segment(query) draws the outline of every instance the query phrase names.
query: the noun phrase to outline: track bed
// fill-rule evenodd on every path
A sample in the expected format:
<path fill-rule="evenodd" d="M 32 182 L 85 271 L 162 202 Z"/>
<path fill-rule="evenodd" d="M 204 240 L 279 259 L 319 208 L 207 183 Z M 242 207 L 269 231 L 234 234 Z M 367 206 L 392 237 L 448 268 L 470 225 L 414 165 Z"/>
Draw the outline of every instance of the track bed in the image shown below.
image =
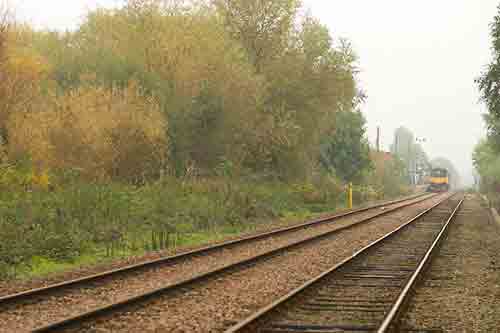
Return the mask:
<path fill-rule="evenodd" d="M 302 243 L 311 242 L 310 249 L 314 248 L 316 242 L 321 242 L 323 238 L 332 235 L 353 232 L 358 234 L 363 230 L 370 232 L 370 228 L 384 229 L 383 225 L 367 224 L 363 221 L 367 220 L 375 222 L 385 216 L 390 220 L 389 216 L 398 213 L 391 210 L 400 208 L 408 213 L 420 210 L 426 205 L 439 199 L 434 197 L 424 202 L 418 203 L 413 206 L 408 205 L 423 200 L 420 198 L 381 207 L 372 208 L 344 216 L 319 221 L 299 227 L 240 242 L 235 242 L 201 252 L 196 252 L 164 262 L 159 261 L 154 264 L 101 276 L 97 278 L 46 290 L 39 294 L 27 295 L 18 300 L 12 299 L 5 302 L 1 308 L 0 321 L 4 324 L 0 330 L 5 332 L 34 330 L 39 328 L 43 331 L 51 331 L 50 323 L 60 323 L 69 318 L 76 318 L 82 314 L 90 313 L 97 309 L 106 308 L 114 304 L 122 302 L 126 303 L 132 298 L 138 297 L 167 287 L 167 291 L 181 288 L 186 282 L 194 278 L 193 283 L 203 281 L 195 277 L 229 267 L 242 261 L 250 261 L 261 256 L 266 260 L 280 253 L 280 249 L 291 247 L 300 248 Z M 353 245 L 359 245 L 363 238 L 353 236 Z"/>
<path fill-rule="evenodd" d="M 422 278 L 425 266 L 430 261 L 431 255 L 437 251 L 439 241 L 443 239 L 447 229 L 462 203 L 461 199 L 454 197 L 431 209 L 425 214 L 412 220 L 396 231 L 390 233 L 347 260 L 309 281 L 303 286 L 272 305 L 261 310 L 226 332 L 297 333 L 316 332 L 320 333 L 339 332 L 385 332 L 396 327 L 398 315 L 402 311 L 402 307 L 409 298 L 409 292 L 418 278 Z"/>
<path fill-rule="evenodd" d="M 496 224 L 489 214 L 487 209 L 481 206 L 481 199 L 477 196 L 469 196 L 456 220 L 451 227 L 449 233 L 440 250 L 440 255 L 436 257 L 429 269 L 425 280 L 416 289 L 407 311 L 402 321 L 401 330 L 411 332 L 419 331 L 452 332 L 500 332 L 500 224 Z"/>

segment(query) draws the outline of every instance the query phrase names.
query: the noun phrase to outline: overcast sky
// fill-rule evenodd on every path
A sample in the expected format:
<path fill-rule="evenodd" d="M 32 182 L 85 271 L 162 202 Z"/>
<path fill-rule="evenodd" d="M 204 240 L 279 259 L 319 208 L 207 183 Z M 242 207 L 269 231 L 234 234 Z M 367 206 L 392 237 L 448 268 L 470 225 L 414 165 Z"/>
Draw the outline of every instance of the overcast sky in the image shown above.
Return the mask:
<path fill-rule="evenodd" d="M 412 1 L 390 0 L 303 0 L 306 6 L 330 28 L 333 35 L 350 39 L 359 56 L 360 78 L 363 88 L 368 92 L 368 100 L 363 110 L 368 120 L 370 142 L 375 142 L 376 127 L 380 126 L 382 130 L 382 147 L 387 150 L 392 141 L 394 130 L 401 125 L 407 127 L 418 137 L 427 138 L 424 148 L 432 158 L 442 156 L 452 160 L 466 181 L 470 183 L 472 166 L 471 155 L 474 146 L 485 133 L 481 115 L 485 108 L 478 103 L 478 93 L 473 81 L 490 59 L 489 25 L 492 21 L 499 0 L 426 0 Z M 121 0 L 12 0 L 19 16 L 40 27 L 59 29 L 72 29 L 81 21 L 86 11 L 99 5 L 108 7 L 120 4 Z"/>

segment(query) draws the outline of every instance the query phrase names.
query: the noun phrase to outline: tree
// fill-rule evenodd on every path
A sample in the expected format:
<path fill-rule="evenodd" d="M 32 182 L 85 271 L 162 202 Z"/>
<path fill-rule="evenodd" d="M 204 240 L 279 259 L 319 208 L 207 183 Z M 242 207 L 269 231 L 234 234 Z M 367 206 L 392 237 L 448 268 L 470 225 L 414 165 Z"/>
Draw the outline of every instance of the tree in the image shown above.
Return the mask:
<path fill-rule="evenodd" d="M 309 179 L 319 168 L 320 145 L 323 138 L 335 129 L 335 112 L 354 110 L 359 102 L 360 93 L 356 80 L 356 55 L 348 42 L 343 40 L 336 42 L 325 25 L 310 15 L 299 16 L 299 0 L 224 0 L 200 1 L 128 0 L 123 8 L 111 10 L 99 9 L 91 12 L 77 31 L 65 34 L 42 32 L 34 34 L 31 43 L 51 64 L 50 77 L 56 81 L 58 95 L 77 89 L 91 77 L 93 85 L 111 89 L 126 88 L 131 80 L 137 82 L 146 94 L 158 99 L 168 124 L 169 150 L 166 154 L 170 156 L 177 174 L 193 168 L 209 176 L 222 164 L 232 166 L 233 172 L 259 173 L 282 179 Z"/>
<path fill-rule="evenodd" d="M 474 165 L 481 178 L 481 189 L 487 192 L 500 191 L 500 157 L 496 151 L 496 149 L 492 143 L 488 140 L 484 139 L 476 145 L 473 156 Z"/>
<path fill-rule="evenodd" d="M 493 59 L 487 66 L 486 70 L 484 71 L 476 81 L 478 85 L 481 95 L 481 99 L 487 106 L 488 112 L 484 117 L 486 121 L 488 131 L 488 135 L 491 139 L 490 145 L 498 152 L 500 152 L 500 5 L 498 11 L 491 26 L 491 31 Z"/>
<path fill-rule="evenodd" d="M 10 117 L 14 114 L 34 111 L 34 106 L 40 99 L 43 86 L 42 82 L 47 78 L 48 69 L 48 65 L 43 57 L 38 54 L 30 45 L 30 38 L 33 31 L 28 26 L 16 25 L 9 22 L 7 18 L 2 19 L 0 15 L 0 141 L 8 145 L 9 139 L 9 133 L 8 124 Z"/>
<path fill-rule="evenodd" d="M 355 65 L 356 57 L 349 44 L 341 41 L 339 46 L 335 45 L 327 28 L 314 18 L 306 15 L 290 34 L 287 48 L 282 53 L 263 63 L 262 75 L 266 79 L 267 87 L 263 111 L 270 116 L 273 123 L 277 125 L 267 135 L 271 143 L 268 160 L 271 169 L 277 171 L 285 178 L 308 178 L 318 167 L 321 139 L 335 128 L 335 113 L 342 110 L 351 111 L 356 107 L 358 92 L 355 75 Z"/>
<path fill-rule="evenodd" d="M 295 17 L 300 4 L 299 0 L 212 0 L 222 18 L 227 29 L 233 38 L 241 42 L 247 53 L 251 62 L 255 65 L 257 72 L 261 73 L 263 69 L 263 63 L 279 55 L 284 51 L 288 44 Z"/>
<path fill-rule="evenodd" d="M 7 43 L 9 26 L 8 15 L 6 10 L 1 3 L 0 6 L 0 24 L 0 82 L 6 80 L 7 62 Z M 5 143 L 6 139 L 6 129 L 5 125 L 7 118 L 6 110 L 2 110 L 0 113 L 0 147 Z M 6 94 L 5 89 L 2 84 L 0 88 L 0 99 L 4 100 Z"/>
<path fill-rule="evenodd" d="M 366 138 L 366 121 L 360 112 L 341 111 L 336 113 L 335 120 L 336 128 L 333 135 L 324 139 L 321 151 L 321 163 L 326 169 L 331 170 L 345 182 L 360 182 L 363 175 L 373 167 L 370 157 L 370 151 L 368 142 Z"/>
<path fill-rule="evenodd" d="M 154 0 L 143 1 L 129 0 L 124 8 L 112 11 L 99 9 L 88 14 L 87 19 L 76 32 L 68 36 L 59 36 L 60 49 L 72 59 L 70 63 L 65 63 L 69 58 L 58 58 L 59 52 L 44 48 L 50 58 L 56 60 L 56 68 L 65 70 L 56 76 L 64 90 L 81 84 L 80 78 L 92 74 L 95 84 L 110 87 L 125 87 L 131 79 L 139 82 L 146 92 L 160 100 L 164 116 L 168 119 L 171 155 L 177 171 L 182 172 L 189 165 L 194 165 L 205 173 L 215 168 L 222 160 L 229 159 L 239 166 L 248 158 L 248 148 L 259 144 L 255 138 L 257 129 L 263 122 L 259 107 L 264 84 L 254 73 L 253 67 L 248 63 L 241 45 L 230 38 L 223 25 L 219 24 L 213 11 L 196 5 L 182 6 L 179 0 L 175 6 L 165 6 L 164 1 Z M 46 36 L 44 41 L 53 41 L 55 36 Z"/>
<path fill-rule="evenodd" d="M 139 184 L 145 180 L 156 178 L 166 165 L 168 156 L 164 153 L 168 147 L 167 124 L 156 99 L 144 95 L 141 88 L 132 81 L 127 88 L 108 89 L 91 85 L 82 85 L 77 89 L 68 91 L 63 95 L 54 97 L 44 105 L 44 111 L 12 116 L 9 124 L 12 129 L 9 151 L 16 155 L 28 154 L 37 165 L 54 170 L 79 170 L 80 175 L 91 180 L 113 180 Z"/>

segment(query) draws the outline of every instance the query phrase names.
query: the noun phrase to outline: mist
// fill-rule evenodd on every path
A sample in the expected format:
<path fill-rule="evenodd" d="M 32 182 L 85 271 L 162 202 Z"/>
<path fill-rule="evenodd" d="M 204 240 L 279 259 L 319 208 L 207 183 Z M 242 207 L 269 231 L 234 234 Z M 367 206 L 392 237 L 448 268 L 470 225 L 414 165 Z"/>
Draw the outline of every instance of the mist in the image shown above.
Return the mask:
<path fill-rule="evenodd" d="M 486 110 L 479 102 L 479 93 L 474 82 L 490 59 L 489 26 L 496 11 L 497 1 L 433 1 L 427 0 L 415 2 L 387 1 L 370 2 L 357 0 L 349 1 L 339 1 L 305 0 L 306 4 L 315 16 L 319 17 L 331 29 L 334 36 L 349 39 L 358 53 L 360 72 L 359 77 L 362 87 L 366 90 L 368 98 L 362 109 L 368 120 L 369 141 L 375 143 L 377 126 L 381 127 L 383 148 L 388 151 L 396 128 L 403 126 L 411 130 L 417 138 L 426 138 L 423 148 L 431 158 L 442 157 L 451 160 L 459 171 L 465 185 L 472 183 L 472 150 L 486 131 L 480 114 Z"/>

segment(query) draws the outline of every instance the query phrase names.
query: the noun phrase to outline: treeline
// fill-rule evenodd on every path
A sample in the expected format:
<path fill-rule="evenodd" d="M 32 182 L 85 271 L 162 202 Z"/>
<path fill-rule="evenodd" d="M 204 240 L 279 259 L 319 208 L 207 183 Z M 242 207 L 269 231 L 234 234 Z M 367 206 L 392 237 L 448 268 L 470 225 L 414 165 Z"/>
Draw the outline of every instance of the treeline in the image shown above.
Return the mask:
<path fill-rule="evenodd" d="M 204 3 L 131 0 L 123 8 L 110 10 L 100 9 L 90 13 L 77 31 L 66 33 L 35 31 L 26 26 L 18 26 L 3 33 L 8 42 L 3 46 L 9 80 L 2 80 L 2 100 L 17 100 L 5 104 L 1 112 L 2 125 L 0 131 L 10 155 L 28 154 L 37 166 L 54 170 L 76 169 L 89 179 L 128 181 L 134 183 L 157 177 L 160 170 L 178 175 L 194 170 L 204 175 L 213 175 L 219 167 L 230 168 L 233 174 L 259 173 L 282 179 L 308 179 L 320 166 L 320 145 L 323 139 L 335 131 L 335 112 L 354 110 L 362 96 L 356 84 L 356 57 L 346 41 L 334 42 L 327 28 L 311 15 L 299 15 L 300 3 L 295 0 L 265 1 L 213 1 L 209 4 Z"/>
<path fill-rule="evenodd" d="M 474 164 L 480 176 L 481 190 L 489 194 L 490 198 L 494 202 L 497 207 L 500 207 L 500 92 L 499 88 L 500 82 L 500 5 L 498 11 L 491 26 L 492 52 L 492 60 L 487 66 L 481 75 L 476 81 L 478 85 L 481 95 L 481 99 L 487 107 L 487 113 L 483 116 L 487 126 L 487 137 L 480 142 L 476 147 L 473 156 Z"/>
<path fill-rule="evenodd" d="M 37 268 L 40 261 L 74 260 L 83 256 L 129 254 L 137 251 L 165 249 L 173 244 L 207 240 L 221 232 L 239 232 L 256 222 L 278 217 L 303 217 L 315 212 L 331 211 L 344 203 L 346 182 L 354 182 L 356 202 L 397 195 L 405 190 L 401 169 L 395 161 L 385 161 L 382 154 L 371 153 L 366 137 L 365 120 L 358 108 L 365 98 L 357 83 L 356 55 L 347 41 L 333 38 L 328 29 L 314 17 L 304 12 L 298 0 L 233 0 L 191 1 L 129 0 L 122 7 L 115 9 L 98 9 L 89 13 L 77 30 L 68 32 L 38 31 L 5 17 L 0 22 L 0 238 L 0 275 Z"/>

